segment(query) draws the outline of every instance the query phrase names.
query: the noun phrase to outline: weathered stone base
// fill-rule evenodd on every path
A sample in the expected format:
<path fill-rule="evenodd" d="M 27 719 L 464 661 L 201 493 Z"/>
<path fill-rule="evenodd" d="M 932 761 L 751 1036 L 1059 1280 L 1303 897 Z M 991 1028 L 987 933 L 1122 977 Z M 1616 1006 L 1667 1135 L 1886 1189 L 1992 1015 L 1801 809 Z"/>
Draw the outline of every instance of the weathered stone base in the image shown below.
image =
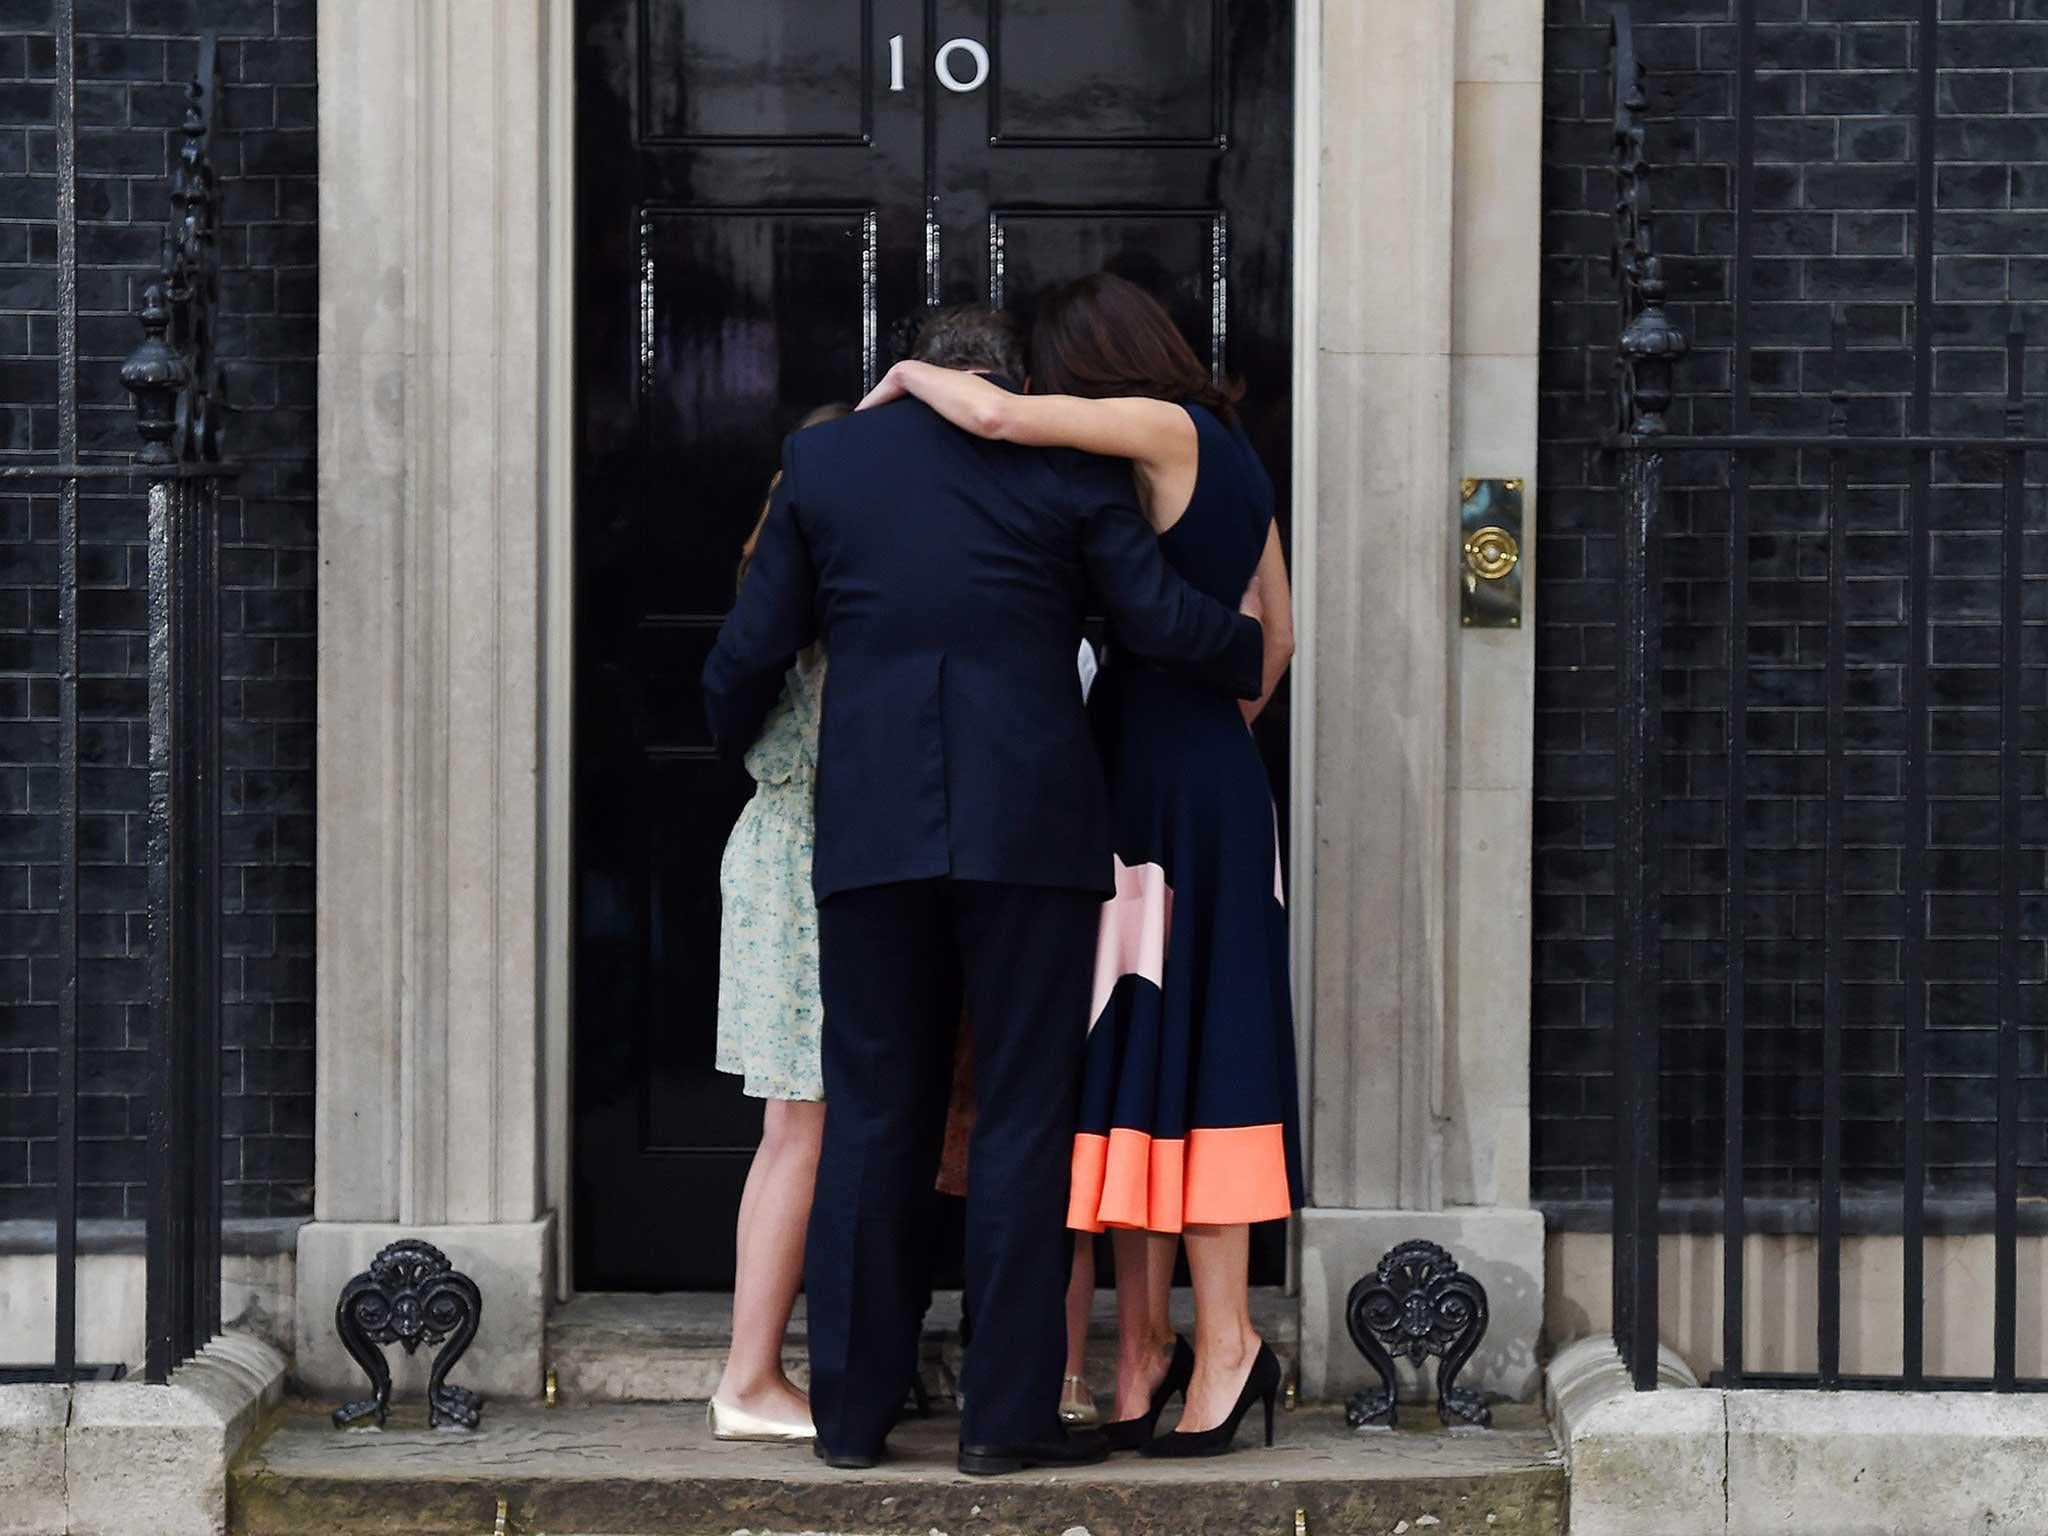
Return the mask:
<path fill-rule="evenodd" d="M 20 1536 L 218 1536 L 227 1529 L 227 1466 L 283 1391 L 285 1358 L 269 1345 L 248 1335 L 228 1333 L 160 1385 L 125 1382 L 0 1387 L 0 1534 Z"/>
<path fill-rule="evenodd" d="M 146 1270 L 141 1223 L 120 1223 L 112 1236 L 93 1230 L 117 1224 L 84 1223 L 76 1272 L 76 1358 L 93 1364 L 138 1363 L 145 1353 Z M 292 1343 L 296 1221 L 239 1221 L 227 1223 L 221 1267 L 222 1311 L 225 1327 L 256 1336 L 288 1353 Z M 53 1361 L 56 1267 L 51 1223 L 0 1222 L 0 1362 L 46 1362 Z"/>
<path fill-rule="evenodd" d="M 1745 1366 L 1750 1372 L 1813 1375 L 1818 1369 L 1817 1236 L 1810 1231 L 1765 1230 L 1764 1221 L 1810 1223 L 1811 1207 L 1792 1213 L 1767 1204 L 1751 1211 L 1752 1228 L 1744 1243 Z M 1924 1369 L 1933 1378 L 1988 1378 L 1994 1369 L 1992 1328 L 1996 1267 L 1992 1232 L 1929 1232 L 1925 1238 Z M 1903 1372 L 1904 1239 L 1896 1233 L 1847 1231 L 1841 1242 L 1843 1306 L 1840 1364 L 1845 1375 L 1896 1376 Z M 1703 1375 L 1720 1369 L 1723 1341 L 1723 1245 L 1719 1231 L 1673 1231 L 1660 1237 L 1659 1337 Z M 1612 1241 L 1608 1232 L 1560 1229 L 1551 1211 L 1545 1291 L 1546 1338 L 1574 1340 L 1612 1332 Z M 2017 1296 L 2016 1371 L 2024 1379 L 2048 1375 L 2048 1287 L 2022 1285 Z M 2019 1274 L 2048 1273 L 2048 1234 L 2020 1233 L 2016 1244 Z M 1607 1223 L 1612 1213 L 1603 1209 L 1595 1219 Z"/>
<path fill-rule="evenodd" d="M 66 1530 L 65 1444 L 69 1421 L 71 1388 L 59 1385 L 0 1385 L 0 1491 L 0 1536 L 45 1536 Z"/>
<path fill-rule="evenodd" d="M 1098 1468 L 984 1479 L 961 1477 L 953 1467 L 959 1420 L 950 1416 L 903 1424 L 891 1438 L 892 1459 L 868 1473 L 833 1472 L 814 1459 L 809 1448 L 717 1443 L 708 1437 L 701 1407 L 680 1405 L 490 1410 L 474 1437 L 431 1432 L 408 1410 L 407 1426 L 369 1435 L 336 1431 L 311 1413 L 290 1416 L 236 1468 L 232 1497 L 233 1529 L 244 1536 L 374 1536 L 401 1530 L 412 1536 L 472 1536 L 493 1530 L 498 1498 L 506 1501 L 509 1531 L 677 1536 L 825 1532 L 902 1536 L 974 1532 L 978 1536 L 1048 1536 L 1082 1527 L 1093 1536 L 1250 1536 L 1297 1531 L 1297 1510 L 1314 1536 L 1406 1530 L 1428 1536 L 1562 1536 L 1566 1486 L 1553 1441 L 1534 1408 L 1510 1409 L 1496 1433 L 1351 1433 L 1333 1409 L 1281 1416 L 1276 1447 L 1260 1448 L 1253 1424 L 1245 1427 L 1238 1454 L 1203 1462 L 1153 1462 L 1123 1455 Z"/>
<path fill-rule="evenodd" d="M 1458 1384 L 1518 1401 L 1533 1400 L 1541 1381 L 1535 1346 L 1543 1320 L 1544 1224 L 1540 1213 L 1522 1208 L 1457 1208 L 1436 1212 L 1310 1208 L 1302 1210 L 1300 1271 L 1302 1391 L 1312 1401 L 1340 1400 L 1378 1380 L 1350 1340 L 1343 1315 L 1349 1290 L 1394 1245 L 1417 1238 L 1439 1243 L 1487 1289 L 1491 1321 L 1483 1344 L 1458 1379 Z M 1419 1400 L 1432 1395 L 1431 1380 L 1401 1364 L 1402 1395 Z"/>
<path fill-rule="evenodd" d="M 1611 1338 L 1582 1339 L 1560 1353 L 1545 1370 L 1546 1399 L 1573 1477 L 1572 1536 L 1724 1536 L 1726 1509 L 1726 1463 L 1720 1393 L 1703 1390 L 1679 1360 L 1667 1352 L 1659 1365 L 1664 1391 L 1636 1394 Z"/>
<path fill-rule="evenodd" d="M 542 1393 L 546 1316 L 553 1292 L 553 1217 L 533 1223 L 412 1227 L 386 1224 L 314 1222 L 299 1232 L 293 1379 L 309 1395 L 337 1401 L 363 1396 L 368 1387 L 363 1373 L 344 1351 L 334 1324 L 334 1307 L 344 1284 L 367 1267 L 380 1248 L 403 1237 L 421 1238 L 441 1249 L 455 1267 L 475 1280 L 482 1294 L 482 1321 L 475 1341 L 456 1367 L 452 1380 L 482 1392 L 487 1400 L 536 1400 Z M 392 1368 L 395 1400 L 423 1397 L 433 1352 L 424 1349 L 411 1359 L 395 1346 L 386 1352 Z"/>
<path fill-rule="evenodd" d="M 1555 1425 L 1570 1466 L 1572 1536 L 1751 1536 L 1796 1531 L 1802 1536 L 1923 1536 L 1927 1533 L 2048 1530 L 2048 1401 L 2034 1394 L 1843 1392 L 1687 1389 L 1691 1378 L 1667 1351 L 1664 1390 L 1633 1393 L 1610 1339 L 1596 1338 L 1572 1345 L 1553 1361 L 1545 1376 Z"/>

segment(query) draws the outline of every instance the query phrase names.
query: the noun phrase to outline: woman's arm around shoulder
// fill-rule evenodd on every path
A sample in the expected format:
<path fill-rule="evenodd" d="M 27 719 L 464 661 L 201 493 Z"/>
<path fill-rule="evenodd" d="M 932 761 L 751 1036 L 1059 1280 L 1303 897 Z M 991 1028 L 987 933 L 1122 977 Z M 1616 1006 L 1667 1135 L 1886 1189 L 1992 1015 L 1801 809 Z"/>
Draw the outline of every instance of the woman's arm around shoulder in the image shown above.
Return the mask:
<path fill-rule="evenodd" d="M 1196 427 L 1184 406 L 1148 397 L 1087 398 L 1076 396 L 1015 394 L 979 375 L 913 361 L 899 362 L 859 406 L 863 410 L 909 395 L 922 401 L 954 425 L 980 437 L 1032 446 L 1064 447 L 1108 457 L 1128 459 L 1155 471 L 1195 458 L 1199 451 Z"/>

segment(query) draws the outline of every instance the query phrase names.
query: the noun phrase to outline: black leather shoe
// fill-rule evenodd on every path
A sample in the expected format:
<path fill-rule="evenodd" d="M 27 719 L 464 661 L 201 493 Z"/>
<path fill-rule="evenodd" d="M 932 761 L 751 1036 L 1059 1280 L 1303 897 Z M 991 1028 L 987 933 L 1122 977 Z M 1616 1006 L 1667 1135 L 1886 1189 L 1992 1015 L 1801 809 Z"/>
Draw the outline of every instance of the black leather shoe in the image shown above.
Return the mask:
<path fill-rule="evenodd" d="M 1141 1454 L 1156 1458 L 1212 1457 L 1231 1451 L 1239 1426 L 1253 1404 L 1264 1403 L 1265 1446 L 1271 1448 L 1274 1438 L 1274 1410 L 1283 1375 L 1279 1362 L 1268 1346 L 1262 1341 L 1235 1406 L 1223 1423 L 1207 1431 L 1170 1433 L 1154 1439 L 1143 1448 Z"/>
<path fill-rule="evenodd" d="M 821 1442 L 813 1441 L 814 1455 L 829 1467 L 838 1470 L 863 1470 L 873 1468 L 887 1457 L 886 1449 L 866 1454 L 846 1452 L 829 1452 Z"/>
<path fill-rule="evenodd" d="M 1184 1337 L 1176 1334 L 1174 1353 L 1168 1371 L 1153 1395 L 1147 1412 L 1140 1417 L 1109 1422 L 1102 1427 L 1112 1452 L 1140 1450 L 1154 1438 L 1157 1421 L 1175 1395 L 1184 1395 L 1193 1375 L 1194 1353 Z"/>
<path fill-rule="evenodd" d="M 960 1445 L 957 1468 L 964 1474 L 983 1476 L 1012 1473 L 1035 1467 L 1074 1467 L 1098 1464 L 1107 1458 L 1109 1449 L 1106 1439 L 1099 1430 L 1087 1430 L 1041 1441 L 991 1445 Z"/>

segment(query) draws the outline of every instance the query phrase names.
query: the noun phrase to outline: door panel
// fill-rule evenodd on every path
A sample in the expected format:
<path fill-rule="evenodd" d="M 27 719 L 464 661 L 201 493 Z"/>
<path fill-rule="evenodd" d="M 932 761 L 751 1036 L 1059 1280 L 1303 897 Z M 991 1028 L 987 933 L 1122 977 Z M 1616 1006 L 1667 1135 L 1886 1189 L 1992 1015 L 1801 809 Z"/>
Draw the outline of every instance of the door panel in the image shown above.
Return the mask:
<path fill-rule="evenodd" d="M 1045 287 L 1107 265 L 1156 292 L 1202 353 L 1251 385 L 1247 422 L 1278 479 L 1287 474 L 1291 8 L 1284 0 L 577 0 L 578 55 L 575 958 L 574 1283 L 580 1288 L 722 1288 L 731 1282 L 733 1219 L 760 1111 L 714 1069 L 719 857 L 751 783 L 715 759 L 702 720 L 698 672 L 730 600 L 738 548 L 758 513 L 782 435 L 813 405 L 857 398 L 887 362 L 881 339 L 925 302 L 991 299 L 1027 313 Z M 976 75 L 971 42 L 988 52 L 986 79 L 960 92 L 936 83 L 936 52 L 950 40 L 955 81 Z M 1284 794 L 1284 700 L 1261 733 Z M 1278 1233 L 1259 1243 L 1260 1278 L 1278 1278 Z"/>
<path fill-rule="evenodd" d="M 1075 4 L 1073 0 L 990 0 L 986 25 L 993 68 L 989 103 L 991 143 L 1087 145 L 1130 143 L 1214 145 L 1222 133 L 1226 91 L 1222 59 L 1223 0 L 1134 0 L 1102 5 Z"/>
<path fill-rule="evenodd" d="M 640 76 L 647 144 L 764 140 L 863 143 L 869 132 L 873 79 L 871 39 L 872 5 L 838 0 L 780 0 L 776 3 L 680 5 L 659 0 L 637 0 L 645 60 Z"/>
<path fill-rule="evenodd" d="M 991 209 L 991 301 L 1000 307 L 1013 302 L 1027 313 L 1039 295 L 1078 274 L 1108 269 L 1139 284 L 1161 302 L 1200 355 L 1218 369 L 1224 367 L 1227 347 L 1228 223 L 1223 212 L 1111 212 L 1095 209 L 1008 210 Z"/>
<path fill-rule="evenodd" d="M 640 612 L 721 616 L 731 603 L 738 546 L 760 506 L 787 413 L 831 400 L 856 401 L 874 375 L 876 217 L 872 209 L 651 210 L 643 219 L 638 388 L 641 399 L 640 459 L 659 512 L 648 519 L 635 575 L 645 586 Z"/>

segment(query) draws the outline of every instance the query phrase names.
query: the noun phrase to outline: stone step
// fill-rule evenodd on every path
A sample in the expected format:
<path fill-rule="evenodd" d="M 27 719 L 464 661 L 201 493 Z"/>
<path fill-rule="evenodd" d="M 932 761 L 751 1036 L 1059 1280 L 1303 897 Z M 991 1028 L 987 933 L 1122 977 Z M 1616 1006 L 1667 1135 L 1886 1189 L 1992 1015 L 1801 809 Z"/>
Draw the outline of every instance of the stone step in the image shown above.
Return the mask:
<path fill-rule="evenodd" d="M 703 1402 L 715 1390 L 730 1341 L 731 1295 L 700 1293 L 641 1294 L 587 1292 L 557 1307 L 548 1322 L 548 1362 L 556 1375 L 559 1402 Z M 932 1391 L 949 1394 L 958 1362 L 959 1292 L 940 1292 L 935 1298 L 925 1329 L 925 1378 Z M 1276 1286 L 1252 1290 L 1254 1324 L 1285 1361 L 1293 1361 L 1298 1337 L 1298 1306 Z M 1097 1297 L 1091 1328 L 1090 1378 L 1098 1397 L 1106 1397 L 1114 1370 L 1115 1318 L 1113 1294 L 1104 1290 Z M 800 1298 L 784 1347 L 786 1369 L 801 1386 L 807 1379 L 803 1304 Z M 1192 1296 L 1184 1289 L 1174 1294 L 1174 1316 L 1192 1333 Z"/>
<path fill-rule="evenodd" d="M 1079 1529 L 1098 1536 L 1356 1536 L 1405 1531 L 1417 1536 L 1562 1536 L 1566 1501 L 1566 1476 L 1546 1423 L 1533 1407 L 1502 1407 L 1494 1430 L 1445 1431 L 1418 1409 L 1400 1432 L 1351 1432 L 1335 1408 L 1281 1415 L 1275 1448 L 1258 1446 L 1256 1409 L 1235 1454 L 1207 1461 L 1160 1463 L 1123 1455 L 1098 1468 L 997 1478 L 963 1478 L 952 1466 L 959 1422 L 949 1414 L 903 1424 L 891 1439 L 892 1459 L 870 1472 L 832 1472 L 806 1448 L 715 1443 L 696 1407 L 632 1404 L 548 1408 L 490 1403 L 474 1435 L 427 1430 L 421 1408 L 409 1404 L 381 1431 L 335 1431 L 317 1408 L 301 1404 L 280 1415 L 230 1472 L 230 1530 L 240 1536 L 485 1536 L 503 1499 L 510 1536 L 796 1536 L 800 1533 L 882 1536 L 1054 1536 Z"/>

